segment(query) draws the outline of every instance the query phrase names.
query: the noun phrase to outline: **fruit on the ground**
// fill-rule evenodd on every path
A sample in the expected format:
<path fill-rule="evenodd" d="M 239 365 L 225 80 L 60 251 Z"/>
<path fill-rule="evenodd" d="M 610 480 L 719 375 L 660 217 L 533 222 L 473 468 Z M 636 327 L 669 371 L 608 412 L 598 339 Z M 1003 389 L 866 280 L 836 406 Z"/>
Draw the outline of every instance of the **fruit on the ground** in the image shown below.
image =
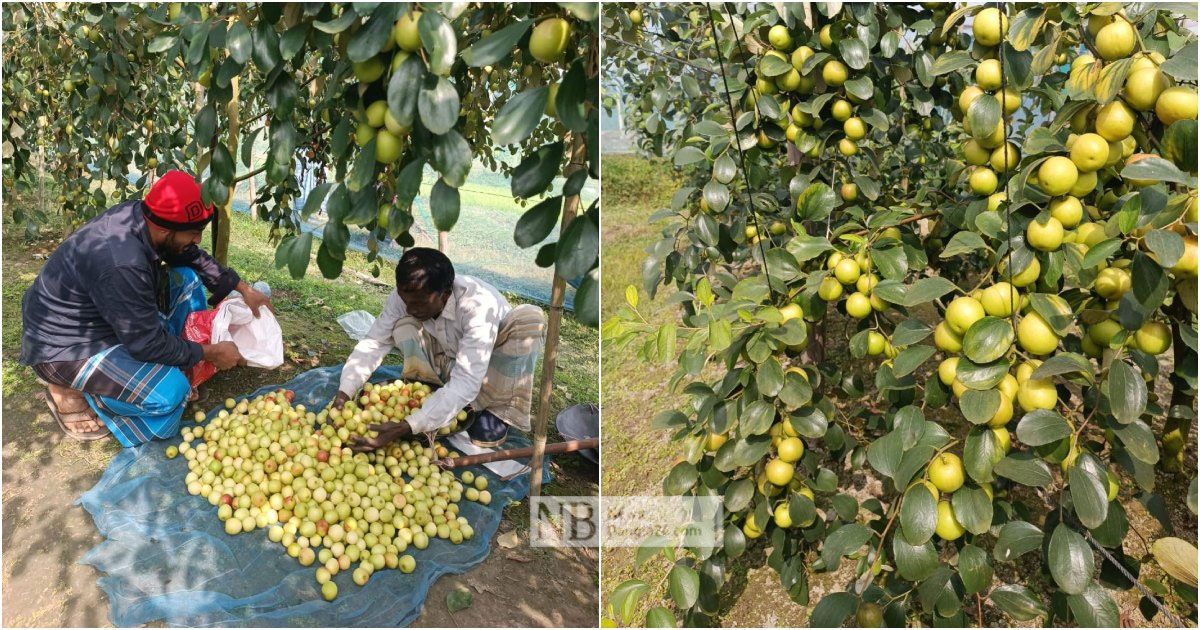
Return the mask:
<path fill-rule="evenodd" d="M 529 52 L 536 59 L 544 63 L 549 63 L 559 61 L 565 53 L 571 33 L 570 23 L 566 19 L 559 17 L 552 17 L 543 20 L 534 27 L 530 35 L 529 44 Z"/>
<path fill-rule="evenodd" d="M 333 601 L 337 596 L 338 592 L 338 588 L 336 583 L 332 581 L 327 581 L 321 585 L 321 590 L 323 598 L 327 601 Z"/>
<path fill-rule="evenodd" d="M 1017 339 L 1020 347 L 1028 353 L 1041 356 L 1050 354 L 1057 348 L 1059 339 L 1053 328 L 1037 311 L 1030 311 L 1021 317 L 1017 330 Z"/>
<path fill-rule="evenodd" d="M 961 525 L 957 519 L 950 501 L 945 499 L 938 501 L 937 510 L 937 521 L 935 529 L 935 533 L 944 540 L 951 541 L 958 539 L 965 533 L 965 528 Z"/>
<path fill-rule="evenodd" d="M 281 390 L 240 401 L 226 399 L 224 408 L 204 425 L 185 429 L 178 451 L 188 462 L 189 471 L 185 481 L 188 493 L 206 498 L 214 506 L 229 536 L 264 528 L 268 539 L 283 546 L 302 566 L 320 565 L 314 574 L 326 598 L 336 597 L 331 575 L 359 563 L 352 579 L 363 585 L 374 571 L 416 561 L 391 560 L 408 548 L 425 549 L 432 535 L 458 545 L 475 533 L 459 511 L 460 499 L 490 501 L 485 478 L 466 471 L 462 478 L 473 484 L 469 489 L 449 471 L 442 471 L 433 460 L 452 455 L 444 446 L 428 447 L 417 441 L 401 441 L 371 453 L 354 453 L 348 448 L 352 436 L 374 436 L 368 425 L 402 419 L 419 409 L 432 391 L 426 384 L 396 381 L 365 385 L 361 396 L 339 409 L 310 410 L 294 402 L 293 392 Z M 467 416 L 461 412 L 441 433 L 453 431 Z"/>
<path fill-rule="evenodd" d="M 973 323 L 981 319 L 987 314 L 984 307 L 977 299 L 967 296 L 961 296 L 951 301 L 946 308 L 945 321 L 952 332 L 958 335 L 964 335 Z"/>
<path fill-rule="evenodd" d="M 952 493 L 963 485 L 964 479 L 964 469 L 960 458 L 952 453 L 941 453 L 933 458 L 928 467 L 928 478 L 942 493 Z"/>

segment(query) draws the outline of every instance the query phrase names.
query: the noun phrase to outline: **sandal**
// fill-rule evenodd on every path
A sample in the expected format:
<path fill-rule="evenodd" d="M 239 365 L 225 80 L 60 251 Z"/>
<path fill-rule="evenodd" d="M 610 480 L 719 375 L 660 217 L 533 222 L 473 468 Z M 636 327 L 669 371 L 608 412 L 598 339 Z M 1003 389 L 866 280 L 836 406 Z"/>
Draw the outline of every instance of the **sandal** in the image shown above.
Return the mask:
<path fill-rule="evenodd" d="M 52 415 L 63 432 L 70 438 L 81 441 L 93 441 L 111 437 L 111 432 L 107 427 L 89 407 L 81 392 L 49 383 L 45 399 Z"/>

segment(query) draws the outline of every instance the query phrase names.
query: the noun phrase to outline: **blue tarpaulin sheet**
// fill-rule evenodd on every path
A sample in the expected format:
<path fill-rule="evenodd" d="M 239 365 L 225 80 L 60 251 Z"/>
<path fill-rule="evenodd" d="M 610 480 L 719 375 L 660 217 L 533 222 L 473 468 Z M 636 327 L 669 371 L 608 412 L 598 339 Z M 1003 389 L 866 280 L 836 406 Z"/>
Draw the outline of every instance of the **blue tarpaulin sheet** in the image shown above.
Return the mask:
<path fill-rule="evenodd" d="M 335 575 L 339 596 L 332 602 L 324 601 L 314 577 L 315 566 L 303 567 L 279 544 L 268 541 L 265 529 L 235 536 L 226 535 L 214 508 L 205 498 L 187 494 L 184 481 L 188 468 L 184 458 L 166 459 L 164 441 L 124 450 L 114 458 L 97 484 L 76 501 L 92 516 L 104 540 L 79 561 L 104 573 L 98 583 L 109 599 L 111 622 L 118 627 L 158 623 L 181 626 L 390 626 L 411 624 L 418 616 L 430 587 L 441 575 L 465 572 L 484 561 L 508 501 L 525 499 L 529 489 L 528 474 L 504 482 L 481 465 L 466 469 L 487 477 L 494 500 L 487 506 L 463 499 L 459 507 L 475 531 L 473 538 L 458 545 L 434 537 L 426 550 L 408 550 L 417 559 L 417 570 L 407 575 L 398 570 L 376 571 L 365 586 L 355 585 L 348 570 Z M 312 369 L 283 385 L 260 388 L 248 398 L 283 387 L 296 392 L 295 403 L 321 409 L 336 393 L 341 366 Z M 400 366 L 384 366 L 371 379 L 377 382 L 399 378 Z M 505 448 L 529 446 L 527 436 L 511 434 Z M 548 460 L 543 479 L 549 481 Z"/>

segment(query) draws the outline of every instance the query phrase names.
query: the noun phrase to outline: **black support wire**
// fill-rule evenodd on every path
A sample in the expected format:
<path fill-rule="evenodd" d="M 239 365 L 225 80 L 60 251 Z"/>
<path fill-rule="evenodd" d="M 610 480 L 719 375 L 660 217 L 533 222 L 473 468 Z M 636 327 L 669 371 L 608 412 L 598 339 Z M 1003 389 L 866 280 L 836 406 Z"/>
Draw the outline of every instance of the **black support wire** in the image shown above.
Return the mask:
<path fill-rule="evenodd" d="M 1005 105 L 1007 98 L 1007 79 L 1005 69 L 1005 52 L 1006 32 L 1001 32 L 1001 40 L 998 45 L 998 56 L 1000 63 L 1001 86 L 1000 91 L 1001 121 L 1003 136 L 1001 148 L 1002 154 L 1002 163 L 1005 168 L 1003 189 L 1005 195 L 1004 204 L 1006 224 L 1006 235 L 1008 239 L 1005 252 L 1005 270 L 1007 274 L 1009 287 L 1008 295 L 1004 298 L 1012 310 L 1009 317 L 1014 336 L 1017 331 L 1017 314 L 1019 303 L 1013 306 L 1012 301 L 1013 294 L 1017 291 L 1013 281 L 1014 274 L 1012 266 L 1013 234 L 1010 187 L 1011 179 L 1010 173 L 1016 165 L 1010 166 L 1008 152 L 1010 129 Z M 1004 10 L 1003 3 L 997 2 L 992 5 L 1002 13 L 1002 24 Z M 964 111 L 964 121 L 967 114 Z"/>
<path fill-rule="evenodd" d="M 767 281 L 768 291 L 772 295 L 776 292 L 772 284 L 765 255 L 766 247 L 763 243 L 765 239 L 760 225 L 757 211 L 754 206 L 753 196 L 749 179 L 749 172 L 746 167 L 745 154 L 742 148 L 737 127 L 737 113 L 732 100 L 724 59 L 715 23 L 714 9 L 709 5 L 708 10 L 710 23 L 724 88 L 724 93 L 730 114 L 735 145 L 738 151 L 740 166 L 746 185 L 746 194 L 748 202 L 748 206 L 759 240 L 760 255 L 762 260 L 763 271 Z M 740 49 L 741 43 L 735 29 L 735 39 Z M 756 122 L 758 115 L 758 108 L 756 99 L 755 104 Z M 731 28 L 735 28 L 731 16 L 730 18 Z"/>

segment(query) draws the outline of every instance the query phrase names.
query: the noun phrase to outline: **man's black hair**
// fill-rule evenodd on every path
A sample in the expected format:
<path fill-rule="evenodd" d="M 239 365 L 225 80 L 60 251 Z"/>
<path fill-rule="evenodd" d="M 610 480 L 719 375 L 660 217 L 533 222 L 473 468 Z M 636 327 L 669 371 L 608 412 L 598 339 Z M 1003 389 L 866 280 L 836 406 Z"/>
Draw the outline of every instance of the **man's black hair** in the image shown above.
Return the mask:
<path fill-rule="evenodd" d="M 435 248 L 414 247 L 404 252 L 396 265 L 396 289 L 411 291 L 448 292 L 452 289 L 455 274 L 453 266 L 449 258 Z"/>

